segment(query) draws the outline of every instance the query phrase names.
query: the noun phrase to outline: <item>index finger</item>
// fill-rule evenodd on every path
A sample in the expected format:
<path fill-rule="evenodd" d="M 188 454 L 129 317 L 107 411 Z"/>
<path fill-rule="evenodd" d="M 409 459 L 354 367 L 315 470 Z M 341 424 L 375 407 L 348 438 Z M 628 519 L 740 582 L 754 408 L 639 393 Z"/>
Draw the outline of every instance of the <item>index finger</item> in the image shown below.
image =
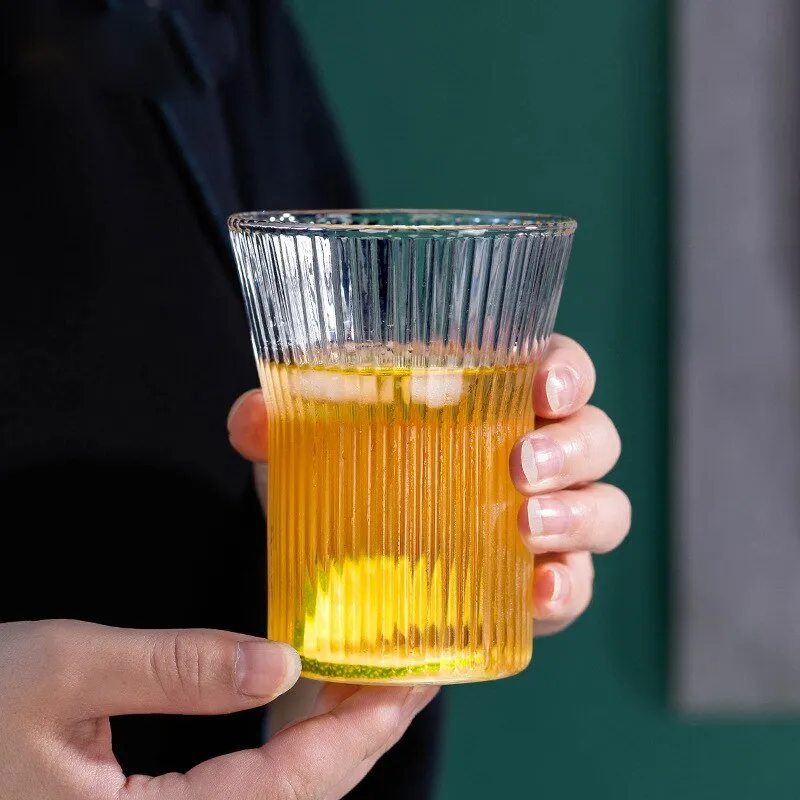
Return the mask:
<path fill-rule="evenodd" d="M 547 352 L 537 371 L 534 381 L 533 392 L 534 411 L 537 417 L 552 419 L 562 418 L 574 413 L 586 404 L 594 391 L 596 378 L 595 368 L 591 359 L 581 345 L 570 338 L 558 334 L 554 334 Z"/>

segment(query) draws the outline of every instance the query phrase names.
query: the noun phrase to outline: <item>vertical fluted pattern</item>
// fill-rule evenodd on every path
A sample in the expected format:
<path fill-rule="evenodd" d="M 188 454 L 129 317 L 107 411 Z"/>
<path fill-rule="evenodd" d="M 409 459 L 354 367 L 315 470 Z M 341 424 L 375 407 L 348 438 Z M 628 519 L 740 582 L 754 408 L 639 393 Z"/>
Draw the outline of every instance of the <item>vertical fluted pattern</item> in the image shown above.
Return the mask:
<path fill-rule="evenodd" d="M 534 566 L 515 529 L 520 498 L 508 476 L 508 457 L 516 438 L 533 428 L 531 385 L 542 349 L 552 330 L 575 224 L 566 219 L 423 212 L 338 213 L 326 215 L 240 215 L 231 219 L 231 233 L 270 417 L 268 509 L 269 635 L 297 646 L 307 675 L 343 680 L 449 682 L 503 677 L 525 668 L 531 654 L 531 618 L 526 601 Z"/>

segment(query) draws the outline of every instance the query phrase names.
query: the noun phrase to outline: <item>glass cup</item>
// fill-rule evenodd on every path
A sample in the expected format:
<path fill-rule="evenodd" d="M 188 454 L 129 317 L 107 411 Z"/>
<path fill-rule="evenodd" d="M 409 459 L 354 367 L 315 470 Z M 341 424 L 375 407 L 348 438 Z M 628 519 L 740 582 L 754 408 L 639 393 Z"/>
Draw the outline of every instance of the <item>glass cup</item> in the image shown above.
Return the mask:
<path fill-rule="evenodd" d="M 576 223 L 566 217 L 465 211 L 363 210 L 241 213 L 228 220 L 269 419 L 267 512 L 269 636 L 299 650 L 305 677 L 356 683 L 454 683 L 507 677 L 527 667 L 532 651 L 531 585 L 533 560 L 516 530 L 521 499 L 510 482 L 508 458 L 516 439 L 533 428 L 532 381 L 553 326 Z"/>

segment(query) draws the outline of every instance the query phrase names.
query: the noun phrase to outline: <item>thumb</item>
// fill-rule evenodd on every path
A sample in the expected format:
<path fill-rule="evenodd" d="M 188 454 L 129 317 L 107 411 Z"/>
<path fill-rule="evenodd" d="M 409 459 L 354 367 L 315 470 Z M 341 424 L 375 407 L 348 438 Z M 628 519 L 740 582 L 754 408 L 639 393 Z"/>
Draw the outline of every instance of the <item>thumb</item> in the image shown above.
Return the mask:
<path fill-rule="evenodd" d="M 268 417 L 263 395 L 260 389 L 249 391 L 238 398 L 230 410 L 227 422 L 230 443 L 244 458 L 257 463 L 263 463 L 267 461 L 268 455 Z"/>
<path fill-rule="evenodd" d="M 33 625 L 32 635 L 33 665 L 45 665 L 51 680 L 44 676 L 43 684 L 57 687 L 52 700 L 67 715 L 76 718 L 144 713 L 195 714 L 221 714 L 263 705 L 292 686 L 300 675 L 299 655 L 289 645 L 222 631 L 199 629 L 171 630 L 139 630 L 114 628 L 73 621 L 50 621 Z"/>

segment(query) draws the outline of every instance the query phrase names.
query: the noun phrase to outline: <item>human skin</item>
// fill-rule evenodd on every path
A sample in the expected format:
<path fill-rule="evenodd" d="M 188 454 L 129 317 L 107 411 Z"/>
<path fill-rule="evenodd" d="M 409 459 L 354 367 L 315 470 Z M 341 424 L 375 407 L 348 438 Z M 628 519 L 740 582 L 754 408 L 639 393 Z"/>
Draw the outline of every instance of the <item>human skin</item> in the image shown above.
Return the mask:
<path fill-rule="evenodd" d="M 0 796 L 5 800 L 212 800 L 306 800 L 312 797 L 336 800 L 346 794 L 396 741 L 435 694 L 435 687 L 358 687 L 332 683 L 321 688 L 308 717 L 284 727 L 265 746 L 208 760 L 185 774 L 125 777 L 111 750 L 110 716 L 142 713 L 221 714 L 263 705 L 287 691 L 299 678 L 299 656 L 288 645 L 224 631 L 204 630 L 129 630 L 67 620 L 0 623 Z M 613 423 L 601 410 L 587 404 L 595 385 L 595 370 L 585 351 L 572 340 L 556 335 L 535 379 L 532 402 L 540 425 L 517 442 L 509 458 L 510 475 L 521 496 L 518 521 L 524 543 L 537 557 L 529 598 L 534 610 L 536 636 L 558 632 L 579 617 L 590 603 L 593 582 L 592 553 L 606 553 L 621 543 L 630 527 L 630 505 L 624 492 L 600 480 L 613 466 L 620 454 L 620 441 Z M 261 472 L 269 456 L 265 449 L 268 420 L 260 390 L 244 394 L 232 408 L 228 422 L 231 444 Z"/>
<path fill-rule="evenodd" d="M 592 554 L 608 553 L 621 543 L 630 529 L 631 505 L 623 491 L 601 480 L 615 464 L 621 452 L 620 438 L 612 421 L 604 412 L 588 403 L 596 383 L 594 365 L 585 350 L 572 339 L 555 334 L 535 378 L 532 399 L 538 427 L 519 439 L 509 457 L 510 475 L 522 498 L 517 523 L 526 547 L 536 555 L 533 582 L 529 589 L 535 617 L 535 635 L 555 634 L 574 622 L 589 606 L 593 589 Z M 254 462 L 259 477 L 269 457 L 266 449 L 268 417 L 260 389 L 243 394 L 233 406 L 228 422 L 231 444 L 246 458 Z M 257 476 L 257 487 L 262 491 L 265 481 Z"/>

